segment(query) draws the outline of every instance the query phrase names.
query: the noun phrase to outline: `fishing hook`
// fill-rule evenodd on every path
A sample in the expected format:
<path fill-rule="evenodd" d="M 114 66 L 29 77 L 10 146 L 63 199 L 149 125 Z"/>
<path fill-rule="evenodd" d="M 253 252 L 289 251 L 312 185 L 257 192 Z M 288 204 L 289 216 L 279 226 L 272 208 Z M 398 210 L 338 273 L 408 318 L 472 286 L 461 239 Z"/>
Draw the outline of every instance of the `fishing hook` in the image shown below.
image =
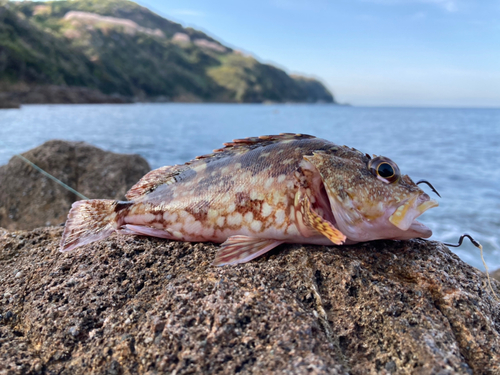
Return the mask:
<path fill-rule="evenodd" d="M 479 248 L 481 246 L 476 240 L 472 238 L 469 234 L 466 233 L 459 237 L 459 239 L 458 244 L 454 245 L 456 244 L 442 243 L 445 245 L 451 247 L 460 247 L 462 244 L 465 237 L 469 238 L 473 245 Z"/>
<path fill-rule="evenodd" d="M 465 237 L 469 238 L 473 245 L 480 249 L 480 253 L 481 259 L 483 263 L 488 282 L 489 287 L 492 293 L 497 301 L 500 301 L 500 300 L 493 289 L 491 282 L 489 273 L 488 268 L 483 256 L 483 248 L 481 244 L 472 238 L 469 234 L 465 233 L 461 236 L 460 237 L 457 245 L 452 244 L 444 243 L 443 244 L 450 247 L 458 247 L 462 245 L 463 240 Z"/>
<path fill-rule="evenodd" d="M 420 181 L 416 182 L 417 185 L 423 183 L 427 184 L 431 189 L 434 193 L 435 193 L 441 198 L 440 194 L 437 191 L 433 186 L 431 183 L 426 180 L 418 180 Z"/>

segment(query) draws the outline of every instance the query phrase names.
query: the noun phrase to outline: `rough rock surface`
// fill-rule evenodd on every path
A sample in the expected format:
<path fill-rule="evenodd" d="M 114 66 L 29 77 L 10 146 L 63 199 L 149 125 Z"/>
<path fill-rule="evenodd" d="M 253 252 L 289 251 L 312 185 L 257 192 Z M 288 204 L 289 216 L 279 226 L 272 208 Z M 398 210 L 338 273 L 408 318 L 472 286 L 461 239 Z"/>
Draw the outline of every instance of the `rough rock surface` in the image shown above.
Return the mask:
<path fill-rule="evenodd" d="M 151 374 L 164 373 L 187 374 L 199 373 L 380 374 L 498 374 L 500 370 L 500 304 L 492 297 L 483 274 L 460 260 L 442 244 L 420 240 L 402 241 L 382 241 L 342 247 L 283 245 L 257 260 L 238 266 L 211 267 L 217 245 L 185 243 L 136 236 L 114 236 L 64 255 L 57 250 L 62 228 L 41 228 L 30 232 L 10 232 L 0 236 L 0 374 Z M 493 281 L 495 290 L 500 293 L 499 282 Z"/>
<path fill-rule="evenodd" d="M 492 272 L 490 272 L 490 276 L 495 279 L 499 281 L 500 281 L 500 269 L 498 269 Z"/>
<path fill-rule="evenodd" d="M 60 180 L 89 198 L 123 199 L 125 192 L 145 174 L 151 169 L 146 160 L 138 155 L 127 155 L 108 152 L 82 142 L 72 142 L 53 140 L 23 154 L 23 156 Z M 0 226 L 10 230 L 23 229 L 30 229 L 47 225 L 58 225 L 64 222 L 72 203 L 77 200 L 81 199 L 39 172 L 19 158 L 14 156 L 8 164 L 0 167 Z"/>

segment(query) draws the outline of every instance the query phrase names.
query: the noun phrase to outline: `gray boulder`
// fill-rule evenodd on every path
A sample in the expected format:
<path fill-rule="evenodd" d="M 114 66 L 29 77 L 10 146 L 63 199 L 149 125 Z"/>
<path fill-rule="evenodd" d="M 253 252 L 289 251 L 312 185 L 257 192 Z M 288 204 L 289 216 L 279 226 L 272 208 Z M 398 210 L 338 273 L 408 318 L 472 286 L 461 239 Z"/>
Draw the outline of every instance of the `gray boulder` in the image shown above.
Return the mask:
<path fill-rule="evenodd" d="M 129 155 L 107 152 L 83 142 L 72 142 L 57 140 L 52 140 L 21 155 L 60 180 L 89 198 L 123 199 L 126 191 L 150 170 L 147 160 L 138 155 Z M 0 167 L 0 226 L 10 230 L 29 229 L 49 225 L 58 225 L 65 222 L 67 214 L 73 202 L 80 199 L 76 195 L 65 189 L 17 157 L 13 157 L 8 164 Z"/>

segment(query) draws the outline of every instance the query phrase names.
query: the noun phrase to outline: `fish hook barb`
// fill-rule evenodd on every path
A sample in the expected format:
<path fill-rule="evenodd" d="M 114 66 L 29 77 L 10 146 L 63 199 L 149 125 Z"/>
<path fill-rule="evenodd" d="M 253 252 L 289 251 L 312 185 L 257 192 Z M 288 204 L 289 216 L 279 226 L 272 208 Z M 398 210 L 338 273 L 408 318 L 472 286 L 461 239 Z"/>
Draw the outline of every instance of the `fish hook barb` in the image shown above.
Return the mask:
<path fill-rule="evenodd" d="M 418 180 L 420 181 L 416 182 L 417 185 L 423 183 L 427 184 L 435 194 L 436 194 L 441 198 L 440 194 L 437 191 L 433 186 L 431 183 L 426 180 Z"/>

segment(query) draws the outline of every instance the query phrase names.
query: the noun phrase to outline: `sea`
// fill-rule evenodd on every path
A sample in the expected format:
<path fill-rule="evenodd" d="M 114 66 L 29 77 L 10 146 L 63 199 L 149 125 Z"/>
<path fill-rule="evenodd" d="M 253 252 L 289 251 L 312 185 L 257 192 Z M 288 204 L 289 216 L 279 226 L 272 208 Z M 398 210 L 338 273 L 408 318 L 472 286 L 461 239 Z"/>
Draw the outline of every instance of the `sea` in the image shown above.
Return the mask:
<path fill-rule="evenodd" d="M 51 139 L 83 141 L 113 152 L 141 154 L 155 168 L 166 165 L 181 164 L 197 156 L 208 153 L 233 139 L 286 132 L 310 134 L 329 140 L 337 144 L 350 146 L 366 153 L 389 157 L 398 164 L 402 173 L 407 174 L 415 181 L 425 179 L 432 183 L 443 198 L 438 198 L 426 185 L 419 185 L 438 201 L 440 206 L 425 213 L 418 219 L 433 230 L 432 240 L 456 243 L 461 234 L 468 233 L 483 245 L 485 259 L 491 271 L 500 267 L 500 109 L 412 108 L 353 107 L 322 104 L 292 104 L 270 105 L 248 104 L 189 104 L 159 103 L 155 104 L 67 105 L 26 105 L 18 109 L 0 110 L 0 165 L 6 164 L 13 155 L 24 152 Z M 451 248 L 462 260 L 484 271 L 478 250 L 466 240 L 460 248 Z"/>

